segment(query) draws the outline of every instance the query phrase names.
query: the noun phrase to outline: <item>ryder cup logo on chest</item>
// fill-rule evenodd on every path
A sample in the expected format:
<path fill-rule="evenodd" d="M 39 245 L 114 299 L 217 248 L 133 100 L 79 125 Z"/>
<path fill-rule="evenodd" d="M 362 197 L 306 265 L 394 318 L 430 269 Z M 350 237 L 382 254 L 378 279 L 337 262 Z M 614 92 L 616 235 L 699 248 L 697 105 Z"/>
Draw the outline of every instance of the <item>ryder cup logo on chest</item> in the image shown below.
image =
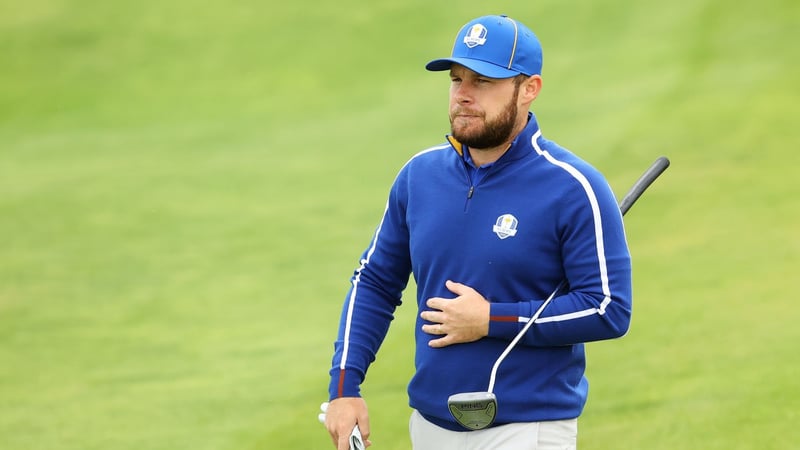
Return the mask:
<path fill-rule="evenodd" d="M 483 45 L 486 41 L 487 29 L 483 25 L 479 24 L 474 24 L 470 29 L 464 37 L 463 41 L 469 48 L 473 48 L 479 45 Z"/>
<path fill-rule="evenodd" d="M 518 220 L 513 215 L 509 214 L 503 214 L 497 218 L 495 225 L 493 227 L 493 231 L 500 239 L 504 239 L 515 236 L 517 232 Z"/>

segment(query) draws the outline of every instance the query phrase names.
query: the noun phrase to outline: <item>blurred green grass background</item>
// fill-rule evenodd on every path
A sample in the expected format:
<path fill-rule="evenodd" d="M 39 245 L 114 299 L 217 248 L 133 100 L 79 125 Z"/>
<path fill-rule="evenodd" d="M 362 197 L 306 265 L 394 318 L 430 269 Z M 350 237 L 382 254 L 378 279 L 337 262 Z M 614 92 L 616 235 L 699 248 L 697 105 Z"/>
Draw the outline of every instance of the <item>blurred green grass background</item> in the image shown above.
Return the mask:
<path fill-rule="evenodd" d="M 448 78 L 424 71 L 424 62 L 447 53 L 457 28 L 474 16 L 503 12 L 528 24 L 543 41 L 545 88 L 533 106 L 545 134 L 603 170 L 619 196 L 658 155 L 668 155 L 674 164 L 625 219 L 634 261 L 635 308 L 631 332 L 621 340 L 588 345 L 591 397 L 580 423 L 579 446 L 585 449 L 782 449 L 800 446 L 797 342 L 800 338 L 794 281 L 800 265 L 800 185 L 797 178 L 798 150 L 800 3 L 774 0 L 733 4 L 724 1 L 632 2 L 609 0 L 571 4 L 557 1 L 441 4 L 419 1 L 269 3 L 244 0 L 216 3 L 183 0 L 120 2 L 33 0 L 22 3 L 0 0 L 0 449 L 236 449 L 329 448 L 329 438 L 316 420 L 318 404 L 326 398 L 327 374 L 337 322 L 348 279 L 381 214 L 389 184 L 401 165 L 417 151 L 444 140 Z M 413 285 L 362 391 L 371 407 L 374 449 L 408 449 L 405 385 L 412 370 Z"/>

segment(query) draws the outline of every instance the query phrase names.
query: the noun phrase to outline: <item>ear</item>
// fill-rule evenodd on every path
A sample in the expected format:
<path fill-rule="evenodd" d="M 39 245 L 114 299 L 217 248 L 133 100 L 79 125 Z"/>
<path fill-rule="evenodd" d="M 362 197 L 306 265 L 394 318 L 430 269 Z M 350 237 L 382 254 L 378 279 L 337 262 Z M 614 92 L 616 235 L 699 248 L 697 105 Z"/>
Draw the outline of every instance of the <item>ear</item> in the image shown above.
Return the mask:
<path fill-rule="evenodd" d="M 542 88 L 543 82 L 541 75 L 533 75 L 524 81 L 520 89 L 520 99 L 521 103 L 530 103 L 534 101 L 539 94 Z"/>

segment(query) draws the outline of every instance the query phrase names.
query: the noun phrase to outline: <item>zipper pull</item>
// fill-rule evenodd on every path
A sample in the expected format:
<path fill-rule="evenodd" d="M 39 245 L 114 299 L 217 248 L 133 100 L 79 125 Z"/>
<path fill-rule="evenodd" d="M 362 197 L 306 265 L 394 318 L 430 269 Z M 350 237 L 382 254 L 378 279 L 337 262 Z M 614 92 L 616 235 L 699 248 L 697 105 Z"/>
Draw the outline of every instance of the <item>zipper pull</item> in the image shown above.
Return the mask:
<path fill-rule="evenodd" d="M 475 189 L 474 186 L 470 186 L 467 197 L 469 199 L 471 199 L 473 195 Z"/>

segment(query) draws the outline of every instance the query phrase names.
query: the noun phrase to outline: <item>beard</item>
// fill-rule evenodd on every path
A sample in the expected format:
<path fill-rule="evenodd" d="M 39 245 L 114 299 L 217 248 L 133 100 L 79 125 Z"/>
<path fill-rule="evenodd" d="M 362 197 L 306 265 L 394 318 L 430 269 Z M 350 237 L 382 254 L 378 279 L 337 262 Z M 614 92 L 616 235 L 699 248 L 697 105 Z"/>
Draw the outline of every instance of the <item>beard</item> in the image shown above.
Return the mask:
<path fill-rule="evenodd" d="M 469 130 L 468 127 L 455 127 L 453 116 L 458 113 L 465 111 L 460 108 L 456 108 L 450 116 L 451 130 L 452 136 L 459 142 L 473 149 L 487 149 L 499 146 L 507 142 L 511 136 L 515 126 L 518 110 L 516 100 L 519 87 L 518 85 L 511 99 L 502 111 L 500 115 L 490 120 L 486 119 L 485 114 L 478 116 L 484 120 L 483 126 L 473 130 Z"/>

